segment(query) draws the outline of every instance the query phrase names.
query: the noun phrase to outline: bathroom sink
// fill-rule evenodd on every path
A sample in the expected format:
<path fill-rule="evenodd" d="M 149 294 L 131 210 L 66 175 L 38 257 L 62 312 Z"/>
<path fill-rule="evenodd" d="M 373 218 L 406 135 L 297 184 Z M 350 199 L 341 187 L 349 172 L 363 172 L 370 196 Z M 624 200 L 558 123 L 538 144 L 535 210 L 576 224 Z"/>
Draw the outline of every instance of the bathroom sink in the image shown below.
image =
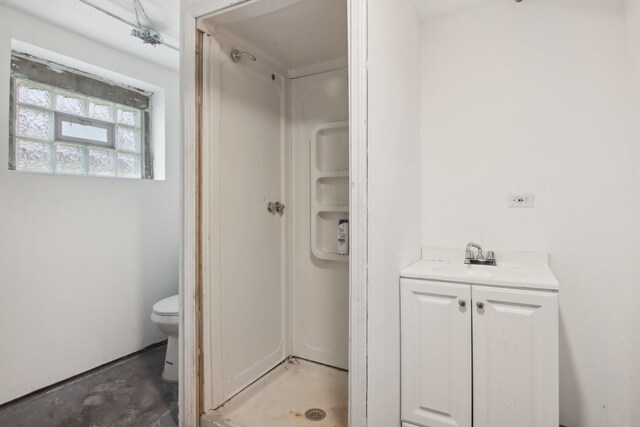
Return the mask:
<path fill-rule="evenodd" d="M 493 278 L 497 279 L 501 278 L 506 279 L 519 279 L 526 278 L 528 275 L 526 271 L 515 266 L 499 266 L 470 265 L 464 264 L 443 263 L 435 264 L 431 268 L 432 271 L 445 275 L 469 277 Z"/>
<path fill-rule="evenodd" d="M 493 266 L 483 265 L 470 265 L 464 263 L 465 253 L 459 250 L 424 248 L 423 253 L 423 259 L 406 268 L 401 272 L 401 277 L 481 285 L 531 289 L 558 290 L 558 283 L 550 268 L 547 254 L 533 253 L 496 253 L 497 265 Z"/>

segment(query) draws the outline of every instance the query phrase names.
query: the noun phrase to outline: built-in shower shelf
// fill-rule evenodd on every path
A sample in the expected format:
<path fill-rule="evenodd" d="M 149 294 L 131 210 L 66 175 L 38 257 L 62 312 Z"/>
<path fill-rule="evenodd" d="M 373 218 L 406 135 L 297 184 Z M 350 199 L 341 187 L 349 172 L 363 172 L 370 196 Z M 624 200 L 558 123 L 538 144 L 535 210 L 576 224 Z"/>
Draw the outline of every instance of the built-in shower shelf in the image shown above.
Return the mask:
<path fill-rule="evenodd" d="M 339 254 L 340 253 L 325 252 L 322 259 L 333 261 L 344 262 L 349 262 L 349 257 L 347 253 L 347 255 Z"/>
<path fill-rule="evenodd" d="M 314 209 L 314 213 L 318 214 L 319 213 L 328 213 L 335 212 L 340 213 L 340 212 L 344 213 L 348 213 L 349 211 L 349 206 L 347 205 L 322 205 Z"/>
<path fill-rule="evenodd" d="M 348 254 L 338 254 L 338 244 L 337 240 L 339 220 L 349 219 L 349 169 L 349 132 L 348 121 L 321 124 L 315 127 L 311 135 L 310 159 L 311 165 L 311 240 L 312 252 L 317 258 L 326 260 L 344 262 L 348 261 Z"/>
<path fill-rule="evenodd" d="M 339 212 L 349 212 L 349 208 L 348 205 L 344 205 L 338 204 L 334 205 L 328 204 L 323 204 L 318 211 Z"/>
<path fill-rule="evenodd" d="M 348 178 L 349 174 L 349 171 L 344 171 L 340 170 L 342 171 L 318 171 L 318 177 L 321 178 L 329 178 L 333 177 L 338 178 Z"/>

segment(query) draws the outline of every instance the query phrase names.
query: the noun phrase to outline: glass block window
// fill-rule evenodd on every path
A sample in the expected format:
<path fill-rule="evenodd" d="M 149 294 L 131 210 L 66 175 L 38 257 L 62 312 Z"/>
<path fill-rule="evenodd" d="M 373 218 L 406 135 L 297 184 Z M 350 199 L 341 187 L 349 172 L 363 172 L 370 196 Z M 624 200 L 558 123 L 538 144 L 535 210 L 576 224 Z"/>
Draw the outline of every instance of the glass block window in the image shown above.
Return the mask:
<path fill-rule="evenodd" d="M 14 83 L 13 109 L 14 115 L 14 164 L 16 170 L 65 174 L 133 178 L 143 178 L 144 141 L 143 111 L 132 107 L 23 79 L 15 78 Z"/>

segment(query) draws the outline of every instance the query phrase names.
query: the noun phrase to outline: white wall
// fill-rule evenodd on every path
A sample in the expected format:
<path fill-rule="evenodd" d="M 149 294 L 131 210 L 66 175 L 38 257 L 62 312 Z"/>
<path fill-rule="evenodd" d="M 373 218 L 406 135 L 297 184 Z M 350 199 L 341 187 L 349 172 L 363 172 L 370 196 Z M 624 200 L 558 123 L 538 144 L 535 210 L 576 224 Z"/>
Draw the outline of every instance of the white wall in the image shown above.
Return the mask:
<path fill-rule="evenodd" d="M 400 422 L 399 274 L 402 269 L 420 257 L 420 193 L 419 94 L 420 79 L 419 70 L 419 21 L 409 0 L 368 0 L 369 102 L 368 119 L 369 229 L 368 266 L 368 427 L 383 427 L 398 426 Z"/>
<path fill-rule="evenodd" d="M 161 298 L 177 293 L 178 283 L 179 191 L 179 171 L 178 74 L 111 49 L 78 35 L 48 24 L 4 6 L 0 6 L 0 161 L 0 376 L 0 404 L 7 401 L 135 351 L 165 338 L 149 319 L 153 304 Z M 8 116 L 10 53 L 13 38 L 101 67 L 164 89 L 166 102 L 166 181 L 146 181 L 8 172 Z"/>
<path fill-rule="evenodd" d="M 319 259 L 313 254 L 311 248 L 311 233 L 318 233 L 312 226 L 312 186 L 316 186 L 316 181 L 311 179 L 311 135 L 317 125 L 349 120 L 348 73 L 346 69 L 338 69 L 291 80 L 292 139 L 291 156 L 291 200 L 292 209 L 291 236 L 291 310 L 292 354 L 310 360 L 342 368 L 348 370 L 349 312 L 349 262 Z M 344 139 L 334 139 L 335 146 L 325 145 L 323 153 L 317 158 L 330 159 L 348 164 L 348 127 L 343 130 Z M 325 196 L 320 203 L 331 204 L 348 203 L 349 189 L 348 178 L 324 185 L 333 191 L 324 190 L 331 198 Z M 336 242 L 337 220 L 323 240 Z M 348 218 L 348 212 L 340 217 Z M 317 195 L 324 194 L 319 189 Z"/>
<path fill-rule="evenodd" d="M 628 67 L 624 10 L 620 5 L 606 6 L 602 3 L 547 0 L 517 2 L 500 0 L 424 22 L 422 30 L 422 142 L 423 246 L 462 248 L 469 240 L 481 243 L 485 248 L 503 251 L 542 251 L 551 253 L 552 268 L 560 282 L 560 387 L 561 423 L 570 427 L 630 426 L 632 339 L 635 288 L 638 282 L 635 236 L 632 210 L 634 183 L 630 121 Z M 535 193 L 534 209 L 507 209 L 506 194 L 519 191 Z"/>
<path fill-rule="evenodd" d="M 634 183 L 640 183 L 640 0 L 626 0 L 625 7 L 627 22 L 628 46 L 631 65 L 630 72 L 632 93 L 632 114 L 630 118 L 633 146 Z M 634 332 L 633 337 L 634 349 L 632 381 L 631 405 L 632 411 L 631 426 L 640 425 L 640 406 L 636 403 L 640 401 L 640 310 L 635 309 L 632 327 Z M 634 184 L 634 218 L 638 218 L 640 211 L 640 185 Z M 636 242 L 640 239 L 640 220 L 634 223 Z M 634 301 L 640 301 L 640 286 L 634 286 L 635 292 Z M 636 273 L 640 278 L 640 263 L 636 263 Z"/>

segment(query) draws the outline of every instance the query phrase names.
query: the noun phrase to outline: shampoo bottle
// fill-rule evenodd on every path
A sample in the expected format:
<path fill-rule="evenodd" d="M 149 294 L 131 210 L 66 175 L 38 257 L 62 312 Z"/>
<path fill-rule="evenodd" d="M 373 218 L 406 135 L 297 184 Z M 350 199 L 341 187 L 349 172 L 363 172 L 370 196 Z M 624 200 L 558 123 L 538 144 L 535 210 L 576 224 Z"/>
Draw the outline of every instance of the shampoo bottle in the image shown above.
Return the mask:
<path fill-rule="evenodd" d="M 348 255 L 349 251 L 349 224 L 347 219 L 340 219 L 338 226 L 338 255 Z"/>

